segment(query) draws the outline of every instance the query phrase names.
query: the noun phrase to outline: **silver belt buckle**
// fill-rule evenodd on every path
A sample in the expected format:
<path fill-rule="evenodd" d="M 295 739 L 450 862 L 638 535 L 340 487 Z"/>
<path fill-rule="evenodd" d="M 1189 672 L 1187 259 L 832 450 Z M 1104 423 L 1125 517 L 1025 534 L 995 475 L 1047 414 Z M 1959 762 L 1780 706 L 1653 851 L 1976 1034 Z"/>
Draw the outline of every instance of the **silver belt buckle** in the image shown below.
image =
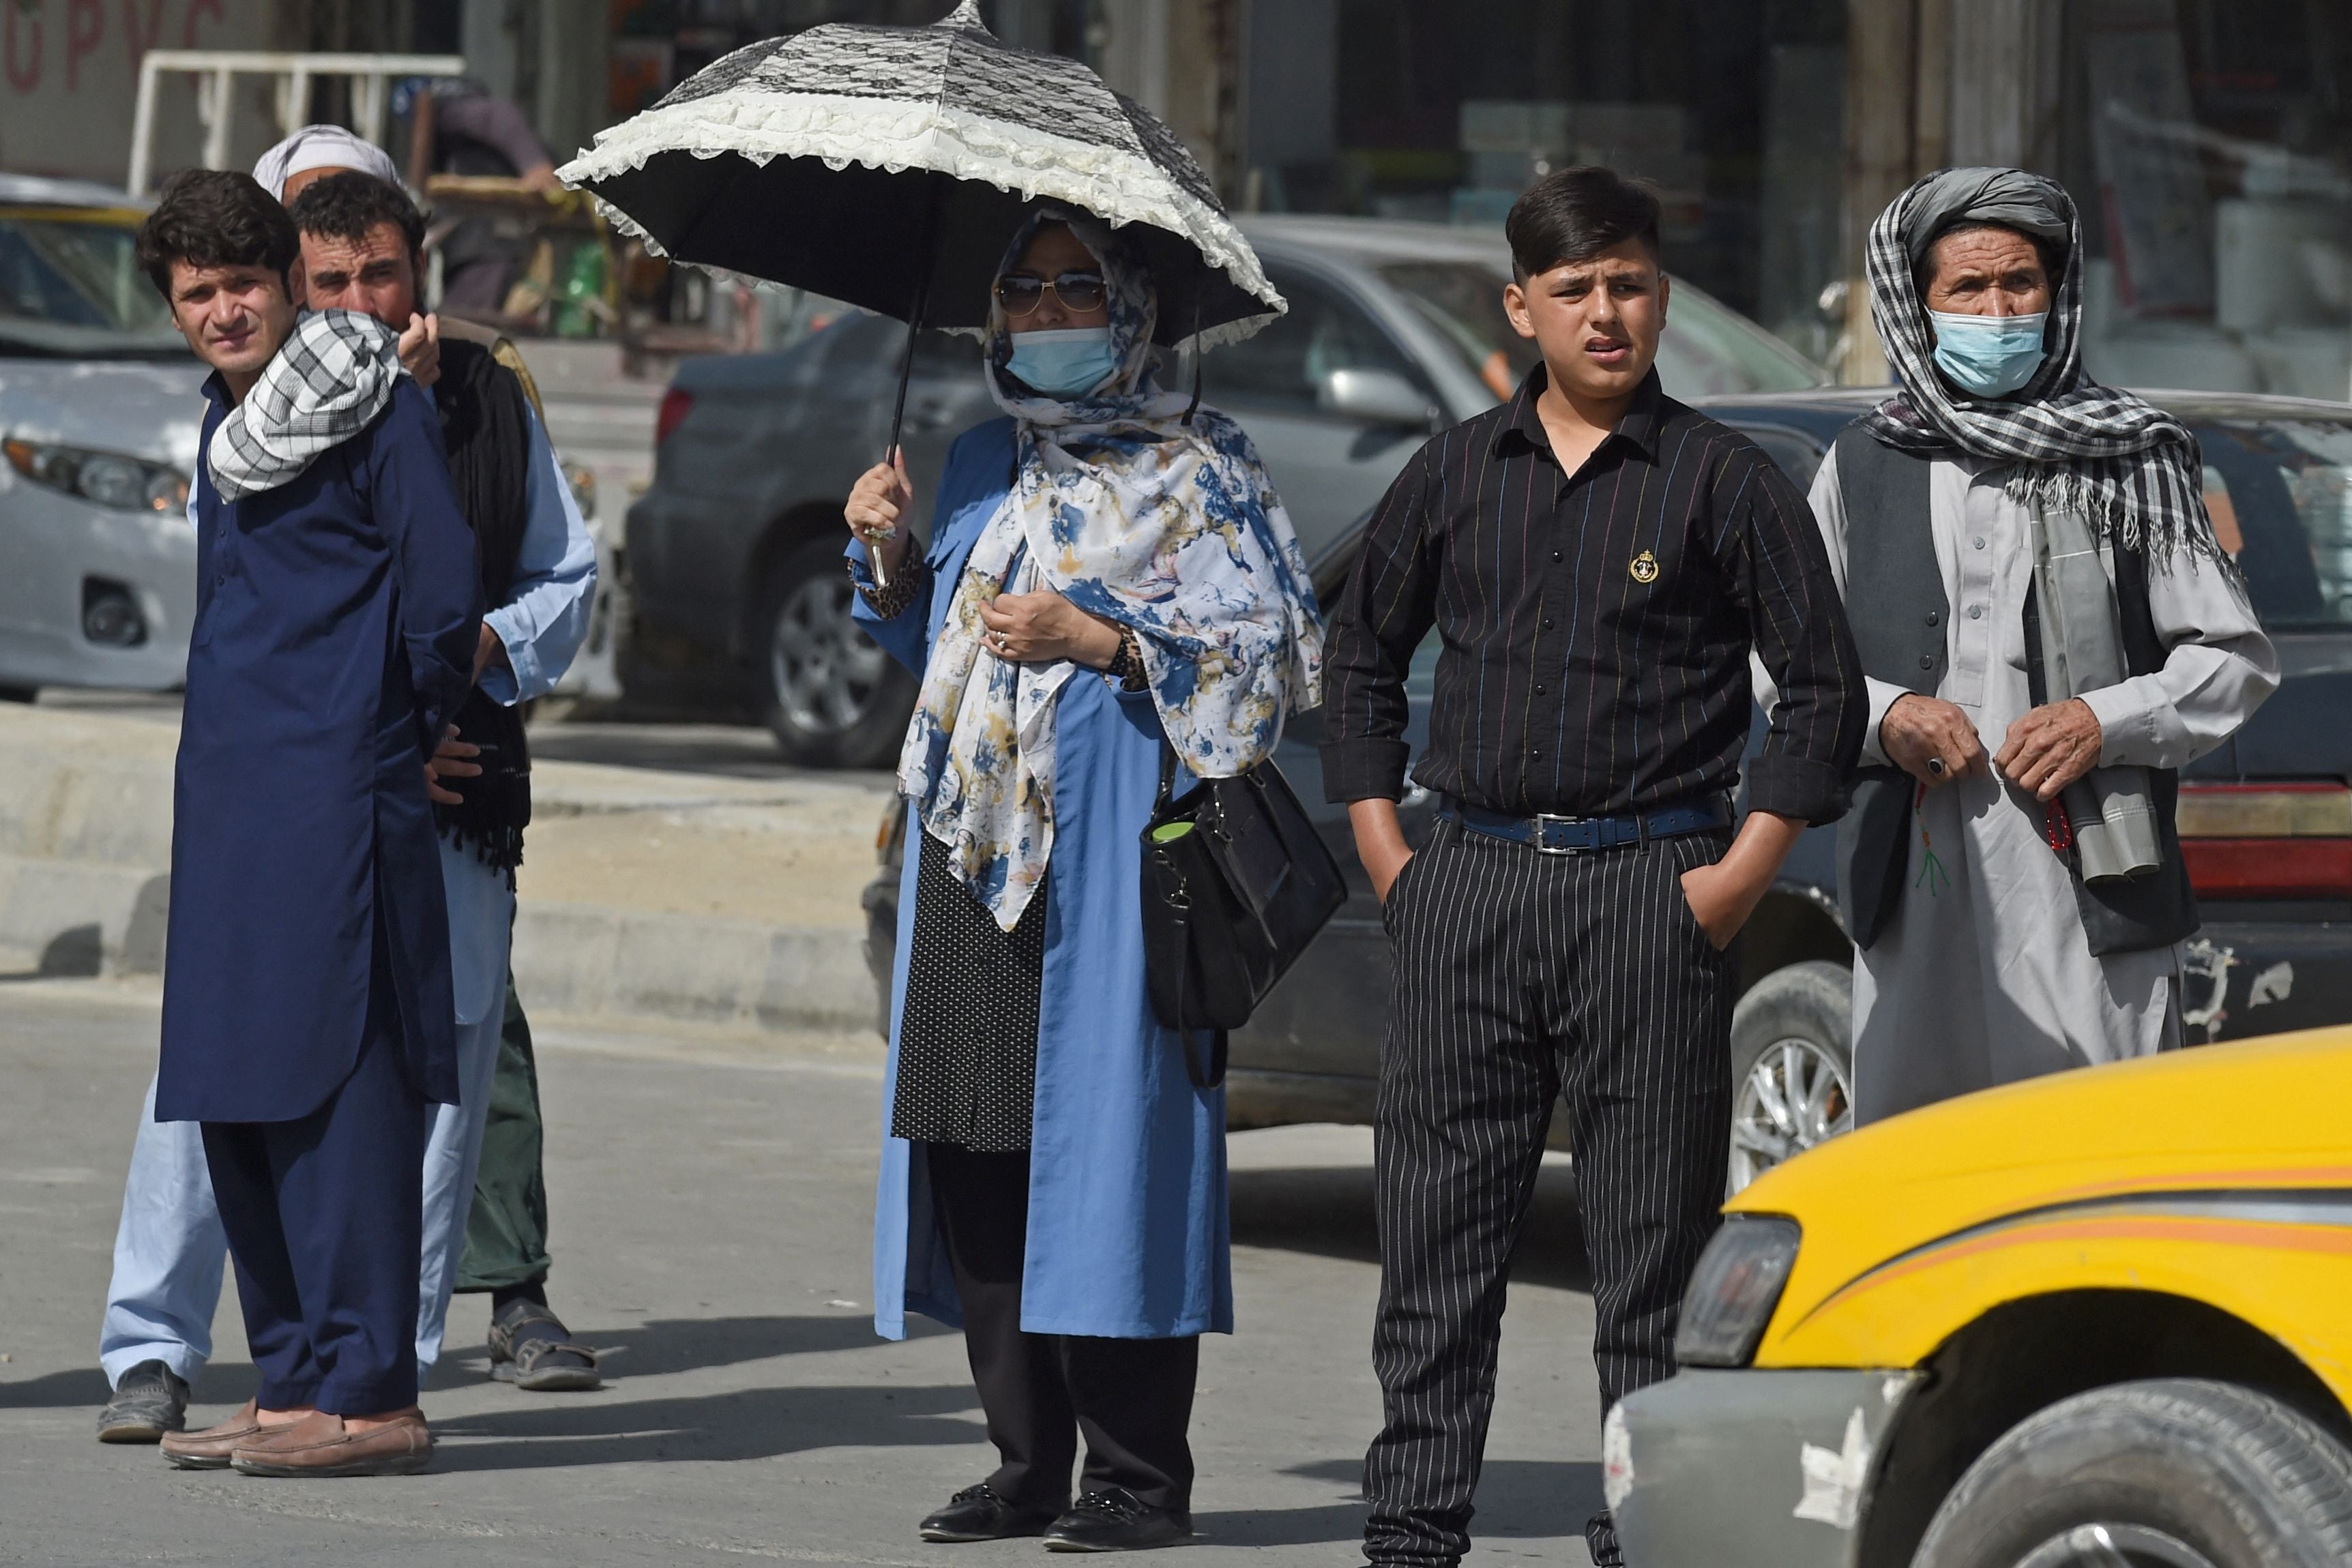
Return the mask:
<path fill-rule="evenodd" d="M 1556 847 L 1548 841 L 1547 824 L 1553 823 L 1570 824 L 1577 820 L 1571 817 L 1541 813 L 1537 813 L 1533 819 L 1536 827 L 1535 846 L 1539 853 L 1557 856 L 1568 856 L 1578 852 L 1574 846 L 1564 843 Z"/>

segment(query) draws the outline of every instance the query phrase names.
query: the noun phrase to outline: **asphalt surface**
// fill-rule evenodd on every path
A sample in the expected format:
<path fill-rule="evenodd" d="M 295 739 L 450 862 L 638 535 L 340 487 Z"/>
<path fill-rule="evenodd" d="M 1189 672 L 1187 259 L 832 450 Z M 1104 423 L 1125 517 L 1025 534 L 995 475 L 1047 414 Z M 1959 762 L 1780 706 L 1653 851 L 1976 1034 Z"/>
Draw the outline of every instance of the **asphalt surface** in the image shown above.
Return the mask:
<path fill-rule="evenodd" d="M 897 1345 L 873 1337 L 868 1251 L 880 1068 L 871 1036 L 753 1042 L 703 1033 L 614 1035 L 541 1020 L 557 1305 L 581 1338 L 611 1349 L 608 1388 L 586 1395 L 528 1395 L 485 1380 L 486 1297 L 459 1297 L 446 1359 L 423 1396 L 440 1444 L 432 1471 L 407 1479 L 303 1482 L 170 1471 L 152 1448 L 99 1446 L 93 1418 L 106 1394 L 94 1350 L 128 1147 L 155 1047 L 155 991 L 113 981 L 14 981 L 0 993 L 0 1562 L 36 1563 L 677 1564 L 747 1558 L 980 1568 L 1037 1559 L 1034 1542 L 926 1547 L 914 1537 L 915 1520 L 992 1467 L 957 1335 L 933 1327 Z M 1368 1346 L 1376 1289 L 1368 1133 L 1307 1127 L 1234 1136 L 1237 1335 L 1207 1340 L 1195 1417 L 1197 1560 L 1331 1565 L 1360 1560 L 1359 1464 L 1379 1411 Z M 1591 1322 L 1568 1171 L 1549 1166 L 1516 1273 L 1473 1558 L 1584 1564 L 1580 1521 L 1600 1504 L 1598 1402 L 1588 1354 Z M 215 1359 L 196 1386 L 199 1422 L 225 1416 L 253 1383 L 231 1298 L 217 1322 Z"/>

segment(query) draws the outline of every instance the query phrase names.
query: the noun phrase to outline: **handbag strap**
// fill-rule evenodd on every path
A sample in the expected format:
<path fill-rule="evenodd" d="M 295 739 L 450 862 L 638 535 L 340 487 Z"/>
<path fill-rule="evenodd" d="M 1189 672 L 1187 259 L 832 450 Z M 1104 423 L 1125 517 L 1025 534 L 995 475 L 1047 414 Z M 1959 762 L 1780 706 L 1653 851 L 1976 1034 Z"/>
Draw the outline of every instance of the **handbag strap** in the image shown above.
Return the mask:
<path fill-rule="evenodd" d="M 1222 1029 L 1206 1031 L 1211 1037 L 1208 1063 L 1204 1066 L 1195 1038 L 1197 1031 L 1180 1028 L 1176 1030 L 1181 1042 L 1189 1079 L 1197 1089 L 1216 1089 L 1223 1082 L 1227 1069 L 1228 1032 Z M 1180 1019 L 1185 1016 L 1185 1001 L 1193 967 L 1189 937 L 1189 906 L 1170 905 L 1170 914 L 1178 934 L 1178 950 L 1183 956 L 1179 967 L 1176 1016 Z"/>
<path fill-rule="evenodd" d="M 1177 760 L 1174 748 L 1163 731 L 1160 737 L 1159 784 L 1152 812 L 1155 820 L 1171 803 Z"/>

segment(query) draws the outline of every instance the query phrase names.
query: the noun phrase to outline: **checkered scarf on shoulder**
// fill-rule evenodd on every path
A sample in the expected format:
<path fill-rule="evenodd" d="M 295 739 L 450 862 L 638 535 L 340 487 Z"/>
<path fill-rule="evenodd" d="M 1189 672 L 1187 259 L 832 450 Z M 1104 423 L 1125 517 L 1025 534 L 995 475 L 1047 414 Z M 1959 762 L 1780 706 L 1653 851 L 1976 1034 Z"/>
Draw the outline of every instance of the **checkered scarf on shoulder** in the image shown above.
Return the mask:
<path fill-rule="evenodd" d="M 2081 371 L 2083 234 L 2074 204 L 2058 183 L 2019 170 L 1947 170 L 1919 180 L 1886 208 L 1871 227 L 1867 257 L 1874 322 L 1902 391 L 1864 417 L 1864 424 L 1883 444 L 1925 456 L 1969 455 L 2011 465 L 2004 488 L 2022 507 L 2077 512 L 2119 549 L 2145 551 L 2152 565 L 2200 555 L 2230 570 L 2202 503 L 2202 459 L 2194 437 L 2179 420 L 2131 393 L 2098 385 Z M 2028 385 L 2006 398 L 1979 398 L 1958 392 L 1934 368 L 1934 330 L 1914 279 L 1913 262 L 1947 227 L 1974 220 L 2011 225 L 2021 211 L 2038 214 L 2038 227 L 2067 234 L 2062 275 L 2054 281 L 2046 356 Z"/>
<path fill-rule="evenodd" d="M 394 331 L 372 316 L 338 309 L 307 313 L 246 397 L 220 423 L 208 445 L 207 459 L 217 492 L 226 503 L 282 486 L 301 474 L 319 456 L 363 430 L 389 402 L 402 371 Z"/>

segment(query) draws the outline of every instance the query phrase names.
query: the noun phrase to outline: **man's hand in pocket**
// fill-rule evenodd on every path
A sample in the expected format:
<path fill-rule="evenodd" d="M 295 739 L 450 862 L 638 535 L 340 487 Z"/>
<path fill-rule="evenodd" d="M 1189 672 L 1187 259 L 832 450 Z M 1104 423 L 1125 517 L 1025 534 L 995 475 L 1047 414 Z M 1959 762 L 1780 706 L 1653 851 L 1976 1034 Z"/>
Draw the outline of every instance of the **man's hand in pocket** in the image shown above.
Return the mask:
<path fill-rule="evenodd" d="M 1806 828 L 1803 821 L 1764 811 L 1750 811 L 1724 857 L 1715 863 L 1695 867 L 1681 875 L 1681 889 L 1696 920 L 1713 946 L 1720 952 L 1738 934 L 1769 888 L 1787 853 Z"/>

